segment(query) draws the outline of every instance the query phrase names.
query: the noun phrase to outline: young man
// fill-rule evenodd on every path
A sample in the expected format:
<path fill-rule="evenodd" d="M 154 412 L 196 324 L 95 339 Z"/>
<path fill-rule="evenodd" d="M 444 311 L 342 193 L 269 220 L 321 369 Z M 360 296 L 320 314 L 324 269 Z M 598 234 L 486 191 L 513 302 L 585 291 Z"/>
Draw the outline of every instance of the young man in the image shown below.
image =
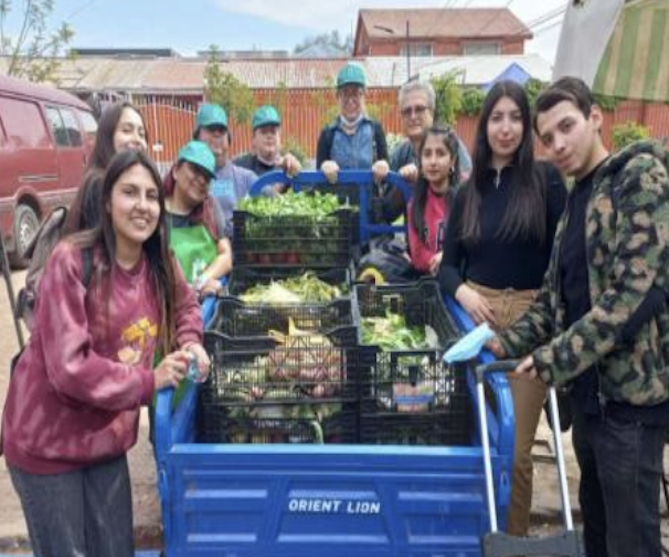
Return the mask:
<path fill-rule="evenodd" d="M 281 119 L 276 109 L 270 105 L 263 105 L 256 110 L 252 118 L 252 151 L 237 158 L 233 161 L 235 165 L 251 170 L 258 176 L 277 170 L 284 170 L 290 177 L 298 174 L 302 168 L 296 157 L 289 153 L 281 155 Z"/>
<path fill-rule="evenodd" d="M 669 315 L 666 298 L 669 257 L 669 179 L 661 147 L 651 143 L 636 143 L 612 157 L 601 140 L 602 114 L 585 83 L 569 76 L 554 83 L 537 99 L 535 127 L 550 160 L 575 181 L 556 234 L 553 251 L 543 285 L 532 307 L 506 332 L 494 339 L 490 346 L 498 357 L 524 357 L 514 373 L 527 378 L 540 377 L 545 383 L 570 384 L 574 416 L 573 443 L 581 471 L 579 499 L 583 514 L 585 546 L 588 557 L 660 557 L 659 488 L 664 441 L 669 420 Z"/>

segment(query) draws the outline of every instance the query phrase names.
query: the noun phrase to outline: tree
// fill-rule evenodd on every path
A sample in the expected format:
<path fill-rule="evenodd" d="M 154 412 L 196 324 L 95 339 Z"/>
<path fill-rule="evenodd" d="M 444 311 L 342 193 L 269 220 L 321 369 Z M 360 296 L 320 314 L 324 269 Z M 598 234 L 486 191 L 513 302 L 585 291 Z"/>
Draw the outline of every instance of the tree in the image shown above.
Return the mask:
<path fill-rule="evenodd" d="M 463 91 L 457 82 L 460 77 L 460 72 L 449 72 L 441 76 L 432 78 L 432 84 L 435 90 L 436 100 L 435 120 L 439 122 L 454 126 L 457 119 L 457 115 L 461 112 Z"/>
<path fill-rule="evenodd" d="M 297 56 L 325 58 L 348 57 L 351 53 L 353 48 L 353 39 L 351 34 L 342 39 L 338 31 L 334 30 L 319 35 L 308 37 L 294 47 L 293 54 Z"/>
<path fill-rule="evenodd" d="M 22 18 L 19 32 L 15 35 L 10 35 L 6 28 L 12 8 L 11 0 L 0 0 L 0 55 L 8 59 L 7 75 L 26 78 L 35 82 L 50 81 L 57 82 L 56 72 L 60 65 L 59 56 L 74 36 L 74 31 L 67 23 L 63 23 L 54 31 L 49 31 L 48 20 L 54 9 L 54 0 L 22 0 L 23 7 Z"/>
<path fill-rule="evenodd" d="M 209 48 L 211 53 L 204 73 L 205 89 L 205 96 L 208 102 L 221 105 L 226 111 L 229 117 L 239 123 L 248 123 L 255 108 L 255 100 L 252 90 L 233 75 L 221 69 L 220 50 L 217 46 L 213 45 Z"/>

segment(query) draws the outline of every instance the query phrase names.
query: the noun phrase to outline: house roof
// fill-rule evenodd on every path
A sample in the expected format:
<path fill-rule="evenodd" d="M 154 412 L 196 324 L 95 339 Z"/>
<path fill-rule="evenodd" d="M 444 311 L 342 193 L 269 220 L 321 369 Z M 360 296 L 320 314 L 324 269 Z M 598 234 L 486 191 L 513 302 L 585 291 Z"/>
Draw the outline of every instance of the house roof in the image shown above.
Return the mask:
<path fill-rule="evenodd" d="M 410 38 L 493 38 L 509 36 L 517 36 L 523 39 L 531 39 L 533 36 L 530 30 L 507 8 L 463 8 L 443 9 L 363 9 L 359 11 L 358 24 L 356 31 L 356 46 L 362 25 L 371 39 L 388 39 L 393 35 L 402 38 L 406 37 L 408 21 Z"/>
<path fill-rule="evenodd" d="M 60 88 L 74 92 L 109 91 L 145 94 L 201 95 L 204 87 L 204 74 L 207 62 L 198 58 L 146 59 L 84 58 L 63 60 L 57 75 Z M 338 71 L 350 59 L 308 59 L 294 58 L 273 60 L 233 60 L 222 62 L 222 68 L 253 89 L 271 89 L 283 84 L 287 87 L 302 89 L 332 87 Z M 550 80 L 551 64 L 538 55 L 527 55 L 430 57 L 415 57 L 411 59 L 412 74 L 426 78 L 452 71 L 461 71 L 463 83 L 477 85 L 488 83 L 515 63 L 533 77 L 546 81 Z M 406 81 L 406 57 L 368 57 L 355 59 L 365 69 L 369 88 L 397 88 Z M 6 60 L 0 59 L 0 74 L 6 65 Z"/>

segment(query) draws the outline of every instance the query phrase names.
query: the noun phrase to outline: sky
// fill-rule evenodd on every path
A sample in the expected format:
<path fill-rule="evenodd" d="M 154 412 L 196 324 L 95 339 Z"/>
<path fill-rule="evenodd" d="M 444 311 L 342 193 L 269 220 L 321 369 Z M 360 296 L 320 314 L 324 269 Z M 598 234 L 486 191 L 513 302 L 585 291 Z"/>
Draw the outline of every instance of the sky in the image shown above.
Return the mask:
<path fill-rule="evenodd" d="M 562 14 L 536 26 L 531 25 L 541 17 L 553 13 L 566 6 L 567 0 L 369 0 L 362 1 L 342 0 L 117 0 L 55 0 L 54 25 L 66 20 L 76 32 L 71 46 L 80 47 L 172 48 L 183 55 L 192 55 L 214 44 L 225 50 L 291 50 L 307 37 L 336 29 L 343 36 L 354 33 L 358 10 L 362 8 L 477 7 L 508 7 L 535 33 L 536 38 L 526 44 L 526 51 L 541 53 L 549 62 L 553 62 L 558 39 Z M 12 5 L 15 14 L 23 2 L 14 1 Z"/>

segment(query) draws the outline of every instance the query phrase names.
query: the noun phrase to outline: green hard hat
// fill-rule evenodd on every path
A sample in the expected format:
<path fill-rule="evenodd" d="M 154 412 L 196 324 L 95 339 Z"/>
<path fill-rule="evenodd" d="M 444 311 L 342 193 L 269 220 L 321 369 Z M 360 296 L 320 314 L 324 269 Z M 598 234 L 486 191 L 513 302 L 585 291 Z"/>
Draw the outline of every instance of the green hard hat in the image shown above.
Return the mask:
<path fill-rule="evenodd" d="M 204 127 L 205 128 L 216 126 L 223 127 L 227 129 L 228 125 L 228 121 L 226 112 L 220 105 L 206 103 L 201 105 L 200 109 L 198 110 L 196 124 L 197 129 Z"/>
<path fill-rule="evenodd" d="M 215 176 L 215 172 L 216 160 L 214 154 L 206 143 L 198 140 L 191 140 L 180 149 L 178 153 L 178 162 L 188 162 L 197 167 L 212 178 Z"/>
<path fill-rule="evenodd" d="M 270 105 L 263 105 L 256 110 L 252 119 L 252 129 L 254 130 L 259 127 L 270 125 L 279 126 L 281 125 L 281 119 L 276 109 Z"/>
<path fill-rule="evenodd" d="M 364 72 L 360 66 L 349 63 L 340 70 L 337 76 L 337 88 L 340 88 L 346 85 L 351 84 L 358 85 L 362 87 L 366 87 L 366 80 Z"/>

